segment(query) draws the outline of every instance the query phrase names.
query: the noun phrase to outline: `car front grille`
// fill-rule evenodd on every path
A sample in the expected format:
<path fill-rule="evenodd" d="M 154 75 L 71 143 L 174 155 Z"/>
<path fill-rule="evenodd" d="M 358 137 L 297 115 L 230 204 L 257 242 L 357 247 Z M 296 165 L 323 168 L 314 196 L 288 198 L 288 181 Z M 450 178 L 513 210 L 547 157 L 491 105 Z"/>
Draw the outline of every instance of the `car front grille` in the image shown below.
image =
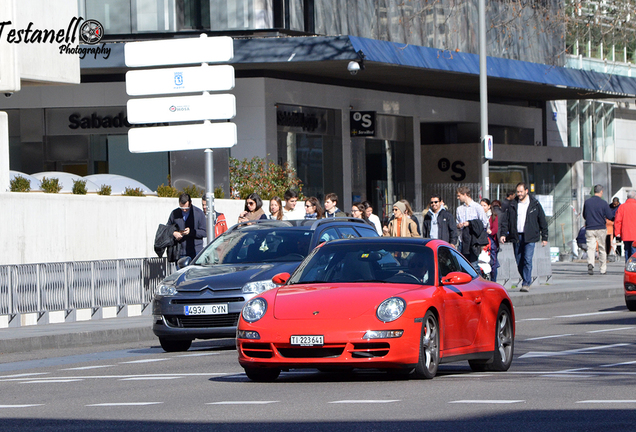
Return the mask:
<path fill-rule="evenodd" d="M 243 354 L 248 357 L 257 358 L 273 358 L 273 351 L 269 343 L 258 343 L 244 342 L 242 345 Z"/>
<path fill-rule="evenodd" d="M 353 358 L 363 358 L 382 357 L 388 355 L 390 346 L 389 343 L 383 342 L 371 342 L 367 343 L 353 343 L 353 349 L 350 351 Z"/>
<path fill-rule="evenodd" d="M 233 327 L 237 326 L 240 313 L 230 313 L 223 315 L 198 315 L 194 316 L 176 315 L 167 315 L 164 317 L 169 326 L 183 328 L 208 328 L 229 327 Z"/>
<path fill-rule="evenodd" d="M 238 302 L 245 302 L 245 297 L 228 297 L 224 298 L 217 298 L 195 299 L 172 299 L 169 304 L 179 304 L 189 305 L 208 304 L 227 303 Z"/>
<path fill-rule="evenodd" d="M 345 344 L 335 344 L 331 345 L 326 345 L 319 347 L 276 347 L 281 356 L 288 358 L 335 358 L 340 356 L 344 352 Z"/>

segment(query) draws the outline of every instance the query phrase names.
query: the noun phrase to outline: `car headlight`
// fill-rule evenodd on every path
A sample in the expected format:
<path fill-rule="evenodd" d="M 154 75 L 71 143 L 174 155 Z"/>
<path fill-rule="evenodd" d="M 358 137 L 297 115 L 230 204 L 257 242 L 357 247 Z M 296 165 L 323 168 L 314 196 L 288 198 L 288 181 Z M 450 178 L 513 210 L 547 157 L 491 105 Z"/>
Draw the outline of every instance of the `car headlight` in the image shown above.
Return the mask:
<path fill-rule="evenodd" d="M 160 284 L 156 289 L 156 295 L 163 296 L 170 296 L 175 295 L 177 294 L 177 290 L 175 286 L 173 285 L 166 285 Z"/>
<path fill-rule="evenodd" d="M 250 323 L 256 322 L 263 317 L 267 309 L 267 303 L 264 299 L 260 298 L 256 298 L 247 302 L 244 306 L 242 310 L 242 316 L 244 320 Z"/>
<path fill-rule="evenodd" d="M 627 262 L 626 265 L 625 270 L 629 272 L 636 272 L 636 258 L 632 257 L 630 257 Z"/>
<path fill-rule="evenodd" d="M 277 285 L 273 283 L 270 278 L 270 280 L 266 280 L 260 281 L 250 282 L 246 284 L 242 287 L 242 293 L 252 293 L 259 294 L 269 289 L 277 287 Z"/>
<path fill-rule="evenodd" d="M 382 302 L 379 306 L 377 310 L 376 315 L 379 320 L 383 322 L 390 322 L 395 320 L 401 316 L 406 308 L 406 304 L 404 300 L 398 297 L 392 297 Z"/>

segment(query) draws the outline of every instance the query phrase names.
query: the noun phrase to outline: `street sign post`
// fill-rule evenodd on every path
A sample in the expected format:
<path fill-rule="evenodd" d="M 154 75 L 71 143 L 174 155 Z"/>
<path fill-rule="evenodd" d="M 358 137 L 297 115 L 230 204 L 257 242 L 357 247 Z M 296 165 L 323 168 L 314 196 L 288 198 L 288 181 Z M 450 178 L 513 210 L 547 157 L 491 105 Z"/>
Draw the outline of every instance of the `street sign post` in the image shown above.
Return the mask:
<path fill-rule="evenodd" d="M 233 118 L 236 114 L 236 97 L 231 94 L 220 94 L 216 95 L 204 94 L 205 95 L 130 99 L 127 103 L 127 115 L 129 123 L 135 124 L 192 121 L 205 120 L 224 120 Z"/>
<path fill-rule="evenodd" d="M 206 123 L 201 124 L 153 127 L 139 127 L 131 128 L 128 133 L 129 151 L 133 153 L 137 153 L 216 148 L 225 148 L 234 146 L 237 142 L 237 131 L 236 124 L 228 122 L 224 123 Z"/>
<path fill-rule="evenodd" d="M 147 41 L 126 43 L 124 49 L 126 67 L 134 67 L 181 65 L 203 63 L 217 63 L 230 61 L 233 57 L 233 39 L 227 36 L 209 37 L 203 33 L 202 37 L 195 38 L 172 39 L 153 41 Z"/>

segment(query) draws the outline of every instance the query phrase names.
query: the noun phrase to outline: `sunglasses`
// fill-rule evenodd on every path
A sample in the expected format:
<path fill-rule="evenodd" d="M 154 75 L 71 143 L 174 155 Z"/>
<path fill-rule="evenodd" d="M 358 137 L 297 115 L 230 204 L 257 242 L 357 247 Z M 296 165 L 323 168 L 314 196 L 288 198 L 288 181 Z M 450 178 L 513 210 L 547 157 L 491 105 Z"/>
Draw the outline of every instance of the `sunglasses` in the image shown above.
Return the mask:
<path fill-rule="evenodd" d="M 430 204 L 436 204 L 440 202 L 441 201 L 430 201 Z"/>
<path fill-rule="evenodd" d="M 257 205 L 255 204 L 257 203 L 253 202 L 248 201 L 247 204 L 247 205 L 251 206 L 252 205 Z"/>
<path fill-rule="evenodd" d="M 399 209 L 395 208 L 393 208 L 393 212 L 399 211 Z"/>
<path fill-rule="evenodd" d="M 305 204 L 305 207 L 316 207 L 314 205 L 310 204 Z"/>

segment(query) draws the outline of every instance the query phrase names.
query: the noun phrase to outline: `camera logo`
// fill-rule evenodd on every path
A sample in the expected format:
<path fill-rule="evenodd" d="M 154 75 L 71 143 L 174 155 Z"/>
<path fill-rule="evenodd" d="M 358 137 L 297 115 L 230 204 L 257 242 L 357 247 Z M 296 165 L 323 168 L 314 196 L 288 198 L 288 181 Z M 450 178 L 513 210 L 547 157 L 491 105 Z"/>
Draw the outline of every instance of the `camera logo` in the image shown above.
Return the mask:
<path fill-rule="evenodd" d="M 82 41 L 88 44 L 95 44 L 99 43 L 103 36 L 103 27 L 101 23 L 95 20 L 87 20 L 80 26 L 80 37 Z"/>

